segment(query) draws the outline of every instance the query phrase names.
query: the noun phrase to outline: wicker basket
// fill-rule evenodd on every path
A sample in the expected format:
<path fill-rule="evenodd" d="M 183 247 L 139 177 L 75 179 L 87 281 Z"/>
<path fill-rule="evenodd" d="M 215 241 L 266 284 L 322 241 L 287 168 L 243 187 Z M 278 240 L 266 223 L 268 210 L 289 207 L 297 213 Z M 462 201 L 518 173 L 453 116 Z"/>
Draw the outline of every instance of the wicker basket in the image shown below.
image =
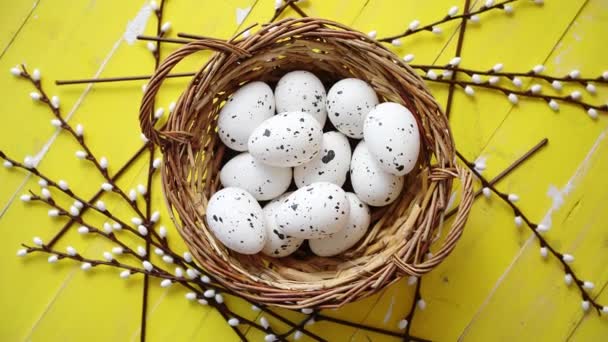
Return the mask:
<path fill-rule="evenodd" d="M 363 34 L 335 22 L 313 18 L 283 20 L 263 27 L 256 33 L 244 39 L 236 37 L 228 41 L 213 39 L 197 40 L 185 45 L 166 58 L 148 84 L 139 110 L 142 132 L 162 149 L 164 156 L 162 175 L 164 194 L 174 221 L 196 260 L 220 283 L 232 292 L 257 302 L 291 308 L 315 307 L 320 308 L 338 307 L 374 293 L 407 275 L 419 276 L 431 270 L 450 253 L 461 235 L 473 199 L 471 174 L 456 164 L 454 145 L 446 117 L 420 77 L 394 54 Z M 324 258 L 302 253 L 276 260 L 262 255 L 246 256 L 230 251 L 215 239 L 206 225 L 205 214 L 208 200 L 219 187 L 219 170 L 226 150 L 216 133 L 218 113 L 225 100 L 245 82 L 258 79 L 273 84 L 289 70 L 310 70 L 328 84 L 342 78 L 354 77 L 366 80 L 375 89 L 381 100 L 402 103 L 414 113 L 421 131 L 422 147 L 417 166 L 406 178 L 406 186 L 397 201 L 387 207 L 375 209 L 372 214 L 372 223 L 365 237 L 351 249 L 339 256 Z M 201 50 L 212 50 L 216 52 L 196 75 L 185 90 L 165 125 L 159 129 L 154 128 L 153 107 L 156 94 L 171 69 L 186 56 Z M 443 218 L 455 177 L 460 179 L 460 204 L 449 231 L 441 233 Z"/>

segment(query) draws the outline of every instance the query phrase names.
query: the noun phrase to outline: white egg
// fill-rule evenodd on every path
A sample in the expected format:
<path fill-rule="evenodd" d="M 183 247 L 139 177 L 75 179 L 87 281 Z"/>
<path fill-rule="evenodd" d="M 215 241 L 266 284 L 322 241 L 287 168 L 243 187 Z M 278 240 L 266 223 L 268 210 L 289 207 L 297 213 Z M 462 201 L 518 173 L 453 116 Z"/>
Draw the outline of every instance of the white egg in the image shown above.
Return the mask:
<path fill-rule="evenodd" d="M 323 181 L 333 183 L 341 187 L 345 183 L 349 168 L 351 156 L 351 149 L 347 138 L 342 134 L 338 132 L 332 131 L 323 134 L 321 149 L 320 153 L 313 159 L 309 162 L 299 166 L 294 169 L 294 181 L 299 188 L 313 183 Z"/>
<path fill-rule="evenodd" d="M 396 200 L 402 189 L 404 184 L 404 176 L 397 176 L 384 171 L 379 164 L 371 154 L 364 139 L 358 144 L 353 153 L 350 168 L 351 181 L 354 191 L 361 200 L 366 203 L 373 206 L 381 206 L 389 204 Z"/>
<path fill-rule="evenodd" d="M 269 165 L 281 167 L 289 167 L 301 165 L 310 161 L 319 153 L 322 141 L 322 128 L 314 118 L 309 114 L 301 112 L 288 112 L 276 115 L 266 120 L 253 131 L 250 137 L 248 145 L 249 151 L 253 157 L 262 162 Z"/>
<path fill-rule="evenodd" d="M 327 116 L 325 105 L 326 101 L 326 92 L 323 84 L 315 75 L 307 71 L 293 71 L 284 75 L 279 81 L 275 90 L 275 96 L 277 109 L 277 113 L 286 112 L 301 111 L 311 114 L 319 123 L 322 128 L 324 126 Z"/>
<path fill-rule="evenodd" d="M 313 253 L 319 256 L 333 256 L 342 253 L 356 244 L 366 233 L 371 220 L 371 215 L 369 207 L 364 203 L 353 193 L 346 193 L 350 207 L 350 212 L 348 221 L 344 229 L 336 233 L 331 234 L 327 237 L 309 240 L 309 245 Z"/>
<path fill-rule="evenodd" d="M 272 257 L 283 257 L 291 254 L 298 249 L 304 240 L 287 235 L 277 224 L 275 219 L 275 215 L 283 200 L 291 194 L 291 192 L 285 194 L 278 198 L 268 203 L 263 209 L 266 220 L 266 233 L 267 237 L 265 245 L 261 252 Z"/>
<path fill-rule="evenodd" d="M 249 137 L 252 131 L 265 120 L 275 114 L 275 100 L 272 90 L 266 83 L 260 82 L 251 82 L 238 89 L 227 101 L 220 111 L 218 121 L 218 132 L 220 140 L 227 146 L 232 149 L 238 151 L 246 151 Z"/>
<path fill-rule="evenodd" d="M 378 98 L 372 87 L 367 83 L 359 79 L 352 78 L 348 78 L 339 81 L 332 86 L 327 95 L 327 111 L 329 119 L 338 130 L 349 137 L 359 139 L 363 138 L 363 124 L 366 116 L 378 103 Z"/>
<path fill-rule="evenodd" d="M 262 209 L 253 196 L 242 189 L 233 187 L 229 187 L 216 192 L 211 198 L 208 203 L 206 214 L 206 220 L 209 228 L 216 238 L 226 247 L 239 253 L 246 254 L 254 254 L 259 252 L 263 249 L 266 239 L 265 217 Z"/>
<path fill-rule="evenodd" d="M 222 168 L 220 174 L 220 181 L 224 187 L 237 187 L 245 190 L 254 196 L 256 200 L 261 201 L 274 199 L 284 193 L 290 185 L 292 177 L 292 169 L 271 166 L 257 161 L 249 152 L 244 152 L 229 160 Z"/>
<path fill-rule="evenodd" d="M 384 170 L 392 174 L 401 176 L 407 174 L 415 167 L 420 148 L 420 137 L 417 122 L 411 112 L 405 107 L 397 103 L 388 102 L 377 105 L 367 116 L 364 123 L 364 138 L 367 143 L 369 150 Z"/>
<path fill-rule="evenodd" d="M 315 238 L 320 238 L 339 231 L 345 228 L 350 212 L 350 207 L 345 192 L 338 186 L 334 184 L 326 182 L 317 182 L 299 189 L 282 201 L 276 212 L 275 220 L 278 226 L 287 234 L 295 237 L 308 239 Z"/>

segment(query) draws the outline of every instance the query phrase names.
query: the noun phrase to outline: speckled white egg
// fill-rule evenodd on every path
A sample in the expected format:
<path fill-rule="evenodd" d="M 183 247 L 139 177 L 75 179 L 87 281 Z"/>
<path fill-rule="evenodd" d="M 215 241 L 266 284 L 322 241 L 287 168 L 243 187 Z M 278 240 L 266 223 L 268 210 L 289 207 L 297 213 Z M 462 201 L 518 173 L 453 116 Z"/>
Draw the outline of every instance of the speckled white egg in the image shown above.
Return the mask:
<path fill-rule="evenodd" d="M 326 106 L 329 119 L 336 128 L 344 134 L 352 138 L 359 139 L 363 138 L 363 124 L 366 116 L 378 103 L 378 98 L 372 87 L 367 83 L 359 79 L 352 78 L 348 78 L 339 81 L 332 86 L 328 93 Z"/>
<path fill-rule="evenodd" d="M 410 111 L 402 105 L 397 103 L 388 102 L 377 105 L 367 116 L 364 123 L 364 138 L 367 143 L 369 150 L 376 160 L 384 170 L 392 174 L 400 176 L 407 174 L 414 168 L 417 160 L 420 148 L 420 136 L 416 120 Z"/>
<path fill-rule="evenodd" d="M 309 244 L 310 248 L 314 254 L 325 257 L 337 255 L 347 250 L 356 244 L 366 233 L 371 220 L 371 215 L 369 207 L 364 203 L 353 193 L 346 193 L 350 208 L 350 214 L 345 228 L 339 232 L 331 234 L 327 237 L 309 240 Z"/>
<path fill-rule="evenodd" d="M 322 141 L 322 128 L 314 118 L 309 114 L 302 112 L 289 112 L 276 115 L 268 119 L 258 126 L 251 134 L 248 145 L 250 154 L 259 161 L 269 165 L 281 167 L 291 167 L 301 165 L 310 161 L 319 153 Z"/>
<path fill-rule="evenodd" d="M 317 156 L 309 162 L 299 166 L 294 169 L 294 177 L 295 183 L 299 188 L 313 183 L 323 181 L 333 183 L 341 187 L 345 183 L 349 168 L 351 156 L 351 149 L 347 138 L 342 134 L 338 132 L 332 131 L 323 134 L 321 150 Z"/>
<path fill-rule="evenodd" d="M 404 184 L 404 176 L 399 176 L 391 174 L 383 170 L 375 159 L 371 154 L 364 139 L 358 144 L 353 153 L 350 168 L 351 181 L 354 191 L 362 201 L 372 206 L 382 206 L 387 205 L 396 200 L 402 189 Z"/>
<path fill-rule="evenodd" d="M 272 257 L 283 257 L 291 254 L 298 249 L 304 240 L 299 238 L 293 237 L 286 234 L 276 223 L 275 216 L 277 210 L 281 204 L 282 201 L 292 193 L 289 192 L 270 202 L 263 208 L 266 220 L 266 232 L 267 237 L 265 245 L 261 252 Z"/>
<path fill-rule="evenodd" d="M 257 161 L 249 152 L 244 152 L 229 160 L 222 168 L 220 174 L 220 181 L 224 187 L 236 187 L 241 188 L 253 195 L 256 200 L 261 201 L 274 199 L 284 193 L 290 185 L 292 177 L 292 169 L 271 166 Z"/>
<path fill-rule="evenodd" d="M 206 220 L 209 228 L 216 238 L 226 247 L 239 253 L 246 254 L 254 254 L 259 252 L 263 249 L 266 239 L 265 217 L 262 208 L 252 195 L 242 189 L 233 187 L 229 187 L 216 192 L 211 198 L 208 203 L 206 214 Z"/>
<path fill-rule="evenodd" d="M 219 137 L 222 142 L 231 149 L 238 151 L 246 151 L 249 137 L 253 130 L 265 120 L 275 114 L 275 99 L 271 88 L 265 82 L 251 82 L 238 89 L 227 101 L 220 111 L 217 125 Z"/>
<path fill-rule="evenodd" d="M 315 75 L 307 71 L 293 71 L 284 75 L 279 81 L 275 89 L 275 96 L 277 109 L 277 113 L 286 112 L 301 111 L 311 114 L 319 123 L 322 128 L 324 126 L 327 116 L 325 105 L 326 101 L 326 92 L 323 84 Z"/>
<path fill-rule="evenodd" d="M 334 184 L 326 182 L 317 182 L 299 189 L 283 200 L 277 210 L 275 218 L 278 225 L 287 235 L 305 239 L 312 239 L 324 237 L 337 232 L 345 228 L 350 212 L 349 202 L 343 189 Z"/>

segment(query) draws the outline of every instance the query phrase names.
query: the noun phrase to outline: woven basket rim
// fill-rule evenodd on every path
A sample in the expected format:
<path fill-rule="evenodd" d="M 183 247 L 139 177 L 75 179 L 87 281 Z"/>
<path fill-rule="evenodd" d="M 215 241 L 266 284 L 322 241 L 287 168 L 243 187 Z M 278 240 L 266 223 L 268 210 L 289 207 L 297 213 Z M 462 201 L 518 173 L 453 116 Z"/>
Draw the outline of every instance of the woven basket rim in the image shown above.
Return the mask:
<path fill-rule="evenodd" d="M 471 172 L 456 163 L 454 144 L 446 117 L 420 77 L 388 49 L 361 33 L 339 23 L 317 18 L 288 18 L 265 26 L 247 38 L 234 37 L 227 41 L 209 38 L 193 41 L 181 47 L 166 58 L 148 83 L 140 108 L 140 122 L 143 133 L 163 150 L 164 158 L 161 170 L 164 195 L 171 217 L 198 263 L 213 275 L 216 281 L 236 294 L 261 303 L 292 308 L 313 307 L 326 308 L 337 307 L 372 294 L 407 275 L 419 276 L 433 269 L 452 251 L 462 233 L 473 199 Z M 402 103 L 416 116 L 421 133 L 422 146 L 417 171 L 408 176 L 409 191 L 404 190 L 399 200 L 385 208 L 376 211 L 374 220 L 366 236 L 356 245 L 339 258 L 309 258 L 304 262 L 291 257 L 275 260 L 261 255 L 245 256 L 229 251 L 217 241 L 206 226 L 205 210 L 209 197 L 220 187 L 218 174 L 225 151 L 215 133 L 217 115 L 222 102 L 244 82 L 256 80 L 273 80 L 290 69 L 311 69 L 332 78 L 352 76 L 365 79 L 384 100 Z M 187 86 L 162 129 L 156 129 L 152 111 L 156 94 L 172 68 L 188 55 L 203 50 L 216 51 Z M 460 180 L 461 195 L 458 210 L 447 233 L 442 233 L 443 219 L 455 177 Z M 433 257 L 425 257 L 432 247 Z"/>

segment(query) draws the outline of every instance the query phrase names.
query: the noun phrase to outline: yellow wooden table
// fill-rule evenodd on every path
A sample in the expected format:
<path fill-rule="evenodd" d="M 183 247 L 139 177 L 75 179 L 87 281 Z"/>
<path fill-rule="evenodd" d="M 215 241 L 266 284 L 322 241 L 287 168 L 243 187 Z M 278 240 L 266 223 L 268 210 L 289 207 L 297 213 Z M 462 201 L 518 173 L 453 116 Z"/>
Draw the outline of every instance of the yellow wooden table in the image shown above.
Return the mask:
<path fill-rule="evenodd" d="M 110 160 L 110 171 L 116 171 L 141 145 L 137 118 L 142 82 L 56 87 L 51 80 L 149 74 L 154 65 L 145 43 L 131 39 L 141 28 L 152 35 L 154 22 L 145 1 L 99 0 L 1 0 L 0 5 L 0 88 L 3 94 L 0 103 L 0 149 L 21 160 L 27 155 L 40 157 L 40 169 L 56 179 L 66 179 L 74 190 L 87 196 L 98 190 L 103 178 L 73 156 L 78 146 L 65 133 L 57 134 L 47 109 L 28 98 L 32 86 L 11 76 L 7 70 L 21 62 L 41 70 L 46 90 L 61 97 L 62 107 L 72 123 L 83 123 L 91 149 Z M 577 256 L 573 266 L 583 278 L 595 282 L 594 297 L 608 305 L 608 236 L 606 204 L 608 200 L 608 121 L 604 115 L 593 121 L 582 110 L 564 104 L 556 114 L 543 101 L 523 100 L 514 107 L 503 94 L 479 89 L 472 99 L 457 89 L 450 119 L 458 149 L 470 159 L 486 157 L 488 177 L 496 174 L 545 136 L 550 144 L 497 186 L 502 190 L 519 194 L 521 208 L 536 221 L 553 222 L 548 238 L 559 250 Z M 608 339 L 608 317 L 582 312 L 579 292 L 564 285 L 562 270 L 554 259 L 542 260 L 537 243 L 528 230 L 514 228 L 512 211 L 501 201 L 481 198 L 475 203 L 462 240 L 447 260 L 423 279 L 422 294 L 428 308 L 416 313 L 412 334 L 437 341 L 470 340 L 602 341 Z M 49 219 L 44 206 L 21 204 L 18 197 L 29 189 L 39 190 L 35 178 L 16 170 L 0 170 L 0 256 L 2 271 L 0 290 L 0 341 L 122 341 L 139 339 L 141 279 L 121 280 L 113 269 L 95 269 L 86 274 L 70 260 L 50 265 L 42 255 L 21 259 L 14 256 L 21 242 L 30 242 L 33 236 L 50 237 L 64 221 Z M 487 70 L 500 61 L 507 71 L 529 70 L 538 63 L 546 65 L 547 73 L 562 75 L 576 68 L 587 76 L 597 76 L 607 68 L 608 0 L 549 0 L 541 7 L 524 0 L 515 3 L 513 15 L 491 12 L 467 29 L 461 66 Z M 379 37 L 400 33 L 413 18 L 425 23 L 442 18 L 456 1 L 375 0 L 307 1 L 301 5 L 308 14 L 340 21 L 364 32 L 376 30 Z M 184 290 L 176 287 L 163 289 L 154 280 L 149 298 L 148 341 L 208 341 L 237 339 L 220 315 L 208 308 L 183 300 Z M 268 21 L 274 10 L 273 0 L 168 0 L 165 14 L 176 31 L 226 38 L 250 23 Z M 379 294 L 328 314 L 393 330 L 411 304 L 413 288 L 403 281 Z M 415 62 L 445 65 L 455 52 L 458 22 L 443 25 L 443 34 L 422 33 L 403 40 L 403 46 L 393 50 L 400 55 L 415 53 Z M 309 328 L 333 340 L 382 341 L 390 338 L 367 332 L 320 322 Z M 73 228 L 57 247 L 71 244 L 84 253 L 99 256 L 108 246 L 107 242 L 78 235 Z M 145 181 L 146 165 L 142 159 L 119 182 L 126 190 Z M 166 107 L 186 83 L 185 79 L 169 81 L 158 104 Z M 153 208 L 163 211 L 163 223 L 170 226 L 157 178 L 154 185 Z M 607 87 L 598 87 L 598 95 L 583 94 L 592 102 L 604 104 L 608 97 Z M 105 201 L 118 214 L 131 215 L 114 197 Z M 431 85 L 435 96 L 445 104 L 447 86 Z M 180 70 L 195 70 L 207 55 L 187 61 Z M 246 305 L 235 302 L 250 319 L 257 315 Z M 260 341 L 264 335 L 250 330 L 247 336 Z M 170 236 L 175 244 L 179 235 L 171 228 Z M 177 47 L 164 45 L 163 56 Z"/>

